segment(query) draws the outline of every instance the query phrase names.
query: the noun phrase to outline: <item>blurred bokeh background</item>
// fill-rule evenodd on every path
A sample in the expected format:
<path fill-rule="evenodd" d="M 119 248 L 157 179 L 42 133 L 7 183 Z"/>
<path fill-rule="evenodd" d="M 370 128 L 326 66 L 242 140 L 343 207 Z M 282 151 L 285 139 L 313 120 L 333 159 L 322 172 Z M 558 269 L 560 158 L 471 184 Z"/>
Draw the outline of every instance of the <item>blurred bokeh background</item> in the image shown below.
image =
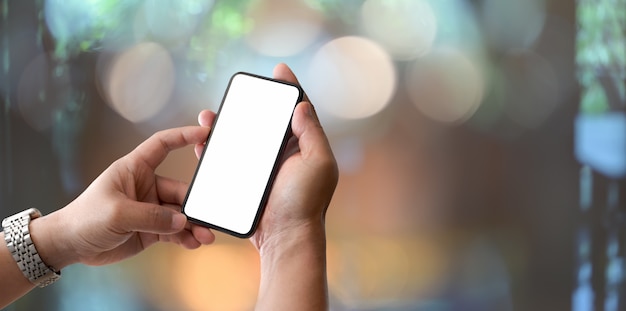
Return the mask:
<path fill-rule="evenodd" d="M 230 75 L 239 70 L 268 76 L 276 62 L 289 63 L 318 110 L 340 165 L 340 181 L 327 216 L 329 285 L 333 310 L 626 310 L 626 85 L 626 0 L 121 0 L 0 0 L 0 209 L 2 218 L 32 206 L 48 213 L 69 203 L 105 168 L 157 130 L 196 123 L 196 113 L 205 108 L 216 110 Z M 63 271 L 63 281 L 45 289 L 37 289 L 4 310 L 88 311 L 93 310 L 227 310 L 240 311 L 253 309 L 259 278 L 258 257 L 249 242 L 218 234 L 216 245 L 190 251 L 163 243 L 125 262 L 107 267 L 72 266 Z M 197 163 L 191 148 L 173 152 L 159 169 L 161 174 L 189 181 Z"/>

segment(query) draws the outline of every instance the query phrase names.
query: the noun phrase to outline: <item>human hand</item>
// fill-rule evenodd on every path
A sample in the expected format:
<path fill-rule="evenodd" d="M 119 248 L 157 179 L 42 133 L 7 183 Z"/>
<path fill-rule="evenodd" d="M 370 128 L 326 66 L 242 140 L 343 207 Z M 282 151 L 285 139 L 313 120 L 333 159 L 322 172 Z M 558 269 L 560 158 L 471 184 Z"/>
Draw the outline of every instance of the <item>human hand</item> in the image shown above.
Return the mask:
<path fill-rule="evenodd" d="M 190 249 L 196 248 L 203 244 L 211 244 L 214 240 L 214 235 L 209 229 L 190 224 L 179 210 L 189 186 L 185 183 L 155 174 L 155 170 L 171 151 L 192 144 L 198 144 L 206 140 L 210 129 L 206 127 L 182 127 L 157 132 L 128 154 L 113 163 L 80 195 L 64 208 L 43 217 L 35 219 L 31 224 L 32 237 L 45 263 L 57 269 L 78 262 L 88 265 L 102 265 L 114 263 L 137 254 L 158 241 L 174 242 Z M 209 122 L 214 114 L 204 114 Z"/>
<path fill-rule="evenodd" d="M 255 232 L 249 239 L 259 252 L 261 261 L 261 278 L 258 297 L 255 310 L 327 310 L 329 305 L 326 275 L 326 249 L 325 218 L 326 212 L 338 181 L 338 168 L 327 138 L 321 126 L 313 107 L 305 96 L 304 101 L 298 104 L 294 111 L 291 125 L 293 134 L 287 145 L 287 149 L 271 190 L 266 207 Z M 298 84 L 296 77 L 285 64 L 278 64 L 274 70 L 274 78 Z M 200 125 L 207 126 L 212 125 L 214 113 L 204 109 L 198 116 Z M 201 155 L 204 145 L 198 143 L 195 148 L 197 157 Z"/>
<path fill-rule="evenodd" d="M 298 104 L 293 114 L 292 125 L 293 136 L 288 143 L 284 159 L 275 180 L 266 207 L 256 231 L 250 239 L 256 248 L 262 253 L 266 246 L 280 244 L 281 236 L 305 234 L 308 239 L 312 235 L 317 235 L 319 239 L 323 239 L 325 213 L 337 184 L 338 176 L 337 165 L 327 138 L 321 126 L 313 107 L 305 96 L 304 101 Z M 278 64 L 274 70 L 274 78 L 285 81 L 298 84 L 296 77 L 285 64 Z M 198 120 L 201 126 L 207 126 L 212 125 L 214 114 L 204 109 L 199 115 Z M 200 157 L 204 144 L 198 144 L 195 149 L 196 155 Z"/>

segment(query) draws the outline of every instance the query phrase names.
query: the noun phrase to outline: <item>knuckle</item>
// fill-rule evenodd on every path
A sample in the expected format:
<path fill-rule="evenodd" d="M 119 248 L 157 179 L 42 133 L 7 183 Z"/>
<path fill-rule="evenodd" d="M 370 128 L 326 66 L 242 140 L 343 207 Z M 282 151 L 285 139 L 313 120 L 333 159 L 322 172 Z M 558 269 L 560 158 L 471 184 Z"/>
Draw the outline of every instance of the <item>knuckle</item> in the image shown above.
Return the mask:
<path fill-rule="evenodd" d="M 159 208 L 149 208 L 146 216 L 150 223 L 159 228 L 164 227 L 166 224 L 165 220 L 166 216 L 163 210 Z"/>
<path fill-rule="evenodd" d="M 126 219 L 124 211 L 125 210 L 123 206 L 118 202 L 114 202 L 114 203 L 109 205 L 109 207 L 104 214 L 105 219 L 106 223 L 111 224 L 113 225 L 118 224 L 126 225 L 125 220 Z"/>

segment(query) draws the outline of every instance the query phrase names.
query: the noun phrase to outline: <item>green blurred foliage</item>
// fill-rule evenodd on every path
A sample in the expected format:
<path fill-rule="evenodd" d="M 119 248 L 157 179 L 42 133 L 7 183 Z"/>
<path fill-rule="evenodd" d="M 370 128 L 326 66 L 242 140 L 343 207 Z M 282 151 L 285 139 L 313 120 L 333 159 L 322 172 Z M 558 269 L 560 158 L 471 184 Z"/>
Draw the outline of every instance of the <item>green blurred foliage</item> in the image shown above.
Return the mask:
<path fill-rule="evenodd" d="M 204 68 L 207 72 L 213 72 L 217 56 L 224 45 L 231 41 L 242 37 L 252 29 L 252 21 L 245 17 L 245 10 L 252 0 L 232 0 L 230 1 L 216 1 L 209 15 L 203 21 L 200 27 L 191 38 L 187 55 L 188 61 L 201 63 Z"/>
<path fill-rule="evenodd" d="M 581 112 L 587 114 L 599 114 L 608 112 L 611 107 L 607 93 L 606 84 L 601 84 L 601 78 L 609 76 L 613 84 L 611 88 L 616 90 L 622 103 L 616 105 L 623 105 L 626 98 L 626 89 L 624 85 L 626 78 L 626 9 L 626 0 L 578 0 L 577 19 L 578 24 L 577 49 L 578 78 L 582 86 Z"/>
<path fill-rule="evenodd" d="M 139 0 L 92 0 L 88 1 L 78 0 L 72 0 L 60 4 L 59 7 L 65 8 L 65 12 L 67 18 L 48 19 L 49 23 L 57 23 L 51 26 L 57 31 L 53 34 L 55 41 L 55 48 L 54 53 L 56 58 L 61 59 L 67 59 L 81 52 L 99 49 L 103 39 L 108 38 L 114 38 L 120 35 L 133 25 L 128 25 L 129 21 L 133 21 L 133 16 L 143 1 Z M 90 14 L 89 23 L 83 27 L 80 27 L 78 33 L 74 24 L 75 19 L 71 18 L 73 14 L 84 14 L 86 10 Z M 45 10 L 45 3 L 41 3 L 41 13 Z M 43 24 L 43 18 L 39 19 Z"/>

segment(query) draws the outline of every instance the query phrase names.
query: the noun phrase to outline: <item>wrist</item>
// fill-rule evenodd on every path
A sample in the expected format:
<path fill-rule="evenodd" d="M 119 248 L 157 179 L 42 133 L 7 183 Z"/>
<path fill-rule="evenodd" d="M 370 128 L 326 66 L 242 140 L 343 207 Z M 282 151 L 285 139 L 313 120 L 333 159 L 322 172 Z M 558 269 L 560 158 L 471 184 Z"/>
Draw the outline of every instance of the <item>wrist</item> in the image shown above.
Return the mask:
<path fill-rule="evenodd" d="M 300 225 L 290 230 L 284 230 L 279 234 L 272 235 L 271 239 L 266 240 L 259 248 L 261 265 L 261 278 L 257 303 L 255 310 L 328 310 L 328 292 L 326 274 L 326 241 L 323 223 L 315 224 Z"/>
<path fill-rule="evenodd" d="M 54 212 L 31 221 L 30 227 L 32 240 L 43 262 L 57 271 L 59 271 L 71 264 L 77 262 L 74 257 L 74 253 L 70 248 L 70 244 L 64 238 L 68 228 L 63 225 L 61 217 L 59 217 L 58 212 Z"/>
<path fill-rule="evenodd" d="M 322 256 L 325 256 L 326 244 L 326 240 L 325 227 L 323 222 L 309 222 L 286 229 L 284 229 L 265 240 L 263 244 L 259 246 L 259 251 L 261 260 L 275 258 L 285 254 L 291 254 L 299 252 L 305 249 L 318 253 Z"/>

